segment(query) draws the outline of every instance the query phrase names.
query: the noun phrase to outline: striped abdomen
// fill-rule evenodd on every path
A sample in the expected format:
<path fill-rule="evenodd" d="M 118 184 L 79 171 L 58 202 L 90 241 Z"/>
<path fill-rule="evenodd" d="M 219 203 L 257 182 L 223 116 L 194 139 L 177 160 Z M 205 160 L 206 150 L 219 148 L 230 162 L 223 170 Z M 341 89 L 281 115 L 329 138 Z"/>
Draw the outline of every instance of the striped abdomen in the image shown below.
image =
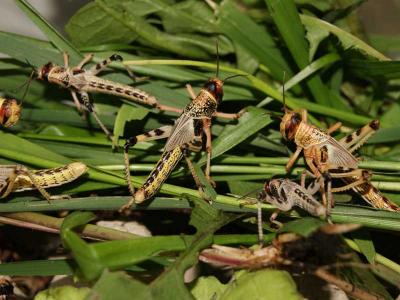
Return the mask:
<path fill-rule="evenodd" d="M 87 168 L 85 164 L 79 162 L 75 162 L 64 166 L 56 168 L 40 170 L 31 171 L 36 184 L 44 188 L 54 187 L 62 185 L 70 182 L 76 179 L 86 172 Z M 18 174 L 13 187 L 13 192 L 18 192 L 28 190 L 37 189 L 27 174 Z"/>
<path fill-rule="evenodd" d="M 362 196 L 362 198 L 372 206 L 381 209 L 391 211 L 395 211 L 400 212 L 400 207 L 396 204 L 387 198 L 376 188 L 368 181 L 354 187 L 353 189 Z M 356 182 L 356 178 L 346 178 L 342 180 L 348 183 Z"/>
<path fill-rule="evenodd" d="M 95 76 L 90 76 L 84 75 L 88 83 L 81 89 L 88 92 L 94 92 L 108 94 L 113 95 L 129 100 L 147 105 L 156 106 L 157 102 L 154 96 L 152 96 L 145 92 L 139 89 L 126 85 L 107 80 L 105 80 Z"/>
<path fill-rule="evenodd" d="M 182 159 L 183 155 L 181 148 L 179 146 L 170 151 L 165 151 L 161 157 L 143 185 L 135 192 L 134 197 L 136 203 L 140 203 L 152 197 L 157 193 L 161 186 L 168 177 L 175 167 L 180 160 Z"/>

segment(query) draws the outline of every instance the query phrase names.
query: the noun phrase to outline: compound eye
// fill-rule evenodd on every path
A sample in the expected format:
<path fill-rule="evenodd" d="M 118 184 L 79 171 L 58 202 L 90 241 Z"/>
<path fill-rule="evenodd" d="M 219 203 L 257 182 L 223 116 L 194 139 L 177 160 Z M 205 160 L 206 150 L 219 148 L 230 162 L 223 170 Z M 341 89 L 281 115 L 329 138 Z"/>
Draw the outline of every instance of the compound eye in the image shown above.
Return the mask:
<path fill-rule="evenodd" d="M 208 84 L 207 82 L 206 89 L 213 93 L 214 92 L 216 91 L 216 84 L 213 82 L 209 82 Z"/>
<path fill-rule="evenodd" d="M 273 196 L 278 196 L 278 191 L 275 185 L 270 185 L 270 191 Z"/>

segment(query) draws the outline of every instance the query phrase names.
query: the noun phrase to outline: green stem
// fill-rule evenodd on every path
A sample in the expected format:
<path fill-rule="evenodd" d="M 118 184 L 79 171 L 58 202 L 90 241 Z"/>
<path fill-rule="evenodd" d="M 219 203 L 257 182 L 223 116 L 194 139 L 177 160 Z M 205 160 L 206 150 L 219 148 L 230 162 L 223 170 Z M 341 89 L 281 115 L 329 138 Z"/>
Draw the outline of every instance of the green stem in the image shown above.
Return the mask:
<path fill-rule="evenodd" d="M 379 263 L 391 269 L 399 274 L 400 274 L 400 265 L 389 259 L 385 257 L 378 253 L 376 253 L 375 258 L 375 262 L 378 263 Z M 361 251 L 357 244 L 352 240 L 345 238 L 345 240 L 349 247 L 358 252 L 361 253 Z"/>

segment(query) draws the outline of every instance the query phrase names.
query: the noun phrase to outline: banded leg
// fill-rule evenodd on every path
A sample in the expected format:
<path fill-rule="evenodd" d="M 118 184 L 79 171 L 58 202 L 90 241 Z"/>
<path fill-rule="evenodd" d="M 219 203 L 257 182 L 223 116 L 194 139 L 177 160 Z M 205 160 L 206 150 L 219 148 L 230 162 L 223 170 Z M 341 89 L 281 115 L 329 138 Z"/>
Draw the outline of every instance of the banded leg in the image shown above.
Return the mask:
<path fill-rule="evenodd" d="M 118 145 L 114 145 L 114 141 L 113 136 L 111 133 L 102 122 L 99 117 L 95 111 L 92 103 L 90 102 L 88 93 L 84 92 L 78 92 L 76 93 L 80 96 L 81 100 L 90 113 L 92 113 L 93 116 L 100 127 L 106 135 L 111 142 L 113 143 L 113 147 L 119 148 L 118 147 Z"/>
<path fill-rule="evenodd" d="M 154 130 L 152 130 L 143 134 L 128 138 L 124 146 L 124 155 L 125 171 L 125 175 L 128 186 L 128 189 L 133 198 L 134 197 L 135 191 L 131 181 L 130 168 L 129 153 L 129 149 L 135 145 L 136 143 L 144 141 L 155 140 L 169 137 L 174 127 L 169 125 L 168 126 L 164 126 Z"/>
<path fill-rule="evenodd" d="M 379 120 L 373 120 L 368 124 L 359 129 L 351 134 L 346 136 L 339 140 L 339 143 L 343 145 L 349 152 L 353 152 L 364 144 L 379 128 L 380 124 L 379 125 Z"/>
<path fill-rule="evenodd" d="M 109 65 L 113 62 L 116 61 L 122 62 L 123 58 L 119 55 L 118 54 L 114 54 L 109 57 L 109 58 L 104 60 L 100 63 L 98 63 L 86 72 L 92 75 L 96 75 L 100 72 L 102 71 Z"/>

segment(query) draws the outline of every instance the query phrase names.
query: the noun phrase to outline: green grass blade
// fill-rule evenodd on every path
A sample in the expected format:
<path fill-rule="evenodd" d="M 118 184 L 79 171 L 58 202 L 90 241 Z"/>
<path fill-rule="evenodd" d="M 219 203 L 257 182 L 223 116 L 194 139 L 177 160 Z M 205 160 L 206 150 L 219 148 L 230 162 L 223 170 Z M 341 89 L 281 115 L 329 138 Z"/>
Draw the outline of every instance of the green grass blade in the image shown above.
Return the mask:
<path fill-rule="evenodd" d="M 56 31 L 33 7 L 27 1 L 23 0 L 16 0 L 17 4 L 20 8 L 36 25 L 49 39 L 61 52 L 67 51 L 70 55 L 72 60 L 76 62 L 83 57 L 78 50 L 74 46 L 61 36 L 61 34 Z"/>

